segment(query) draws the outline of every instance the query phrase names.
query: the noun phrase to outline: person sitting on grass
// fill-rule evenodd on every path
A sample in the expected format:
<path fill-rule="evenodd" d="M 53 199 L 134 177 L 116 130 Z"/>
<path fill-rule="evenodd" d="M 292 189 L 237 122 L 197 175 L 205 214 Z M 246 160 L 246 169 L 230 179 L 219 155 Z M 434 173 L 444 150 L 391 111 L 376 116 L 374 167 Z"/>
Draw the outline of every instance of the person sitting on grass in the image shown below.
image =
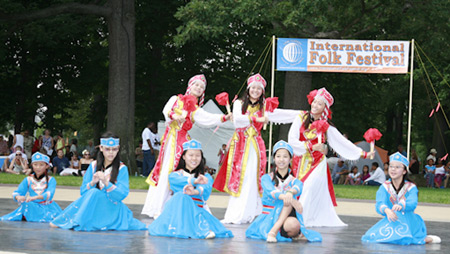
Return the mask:
<path fill-rule="evenodd" d="M 5 161 L 4 166 L 5 164 L 5 171 L 6 173 L 19 174 L 29 174 L 30 170 L 28 166 L 28 162 L 26 154 L 22 152 L 22 148 L 21 146 L 17 146 L 13 149 L 15 149 L 15 153 L 9 155 L 8 159 L 10 160 L 10 164 L 8 166 L 7 163 L 9 161 Z"/>
<path fill-rule="evenodd" d="M 303 186 L 302 182 L 294 177 L 290 168 L 290 164 L 293 156 L 293 149 L 287 142 L 280 140 L 275 144 L 273 153 L 275 166 L 271 173 L 263 175 L 261 182 L 263 189 L 263 195 L 262 199 L 263 207 L 263 211 L 248 228 L 246 231 L 246 237 L 254 239 L 264 239 L 269 242 L 300 240 L 304 236 L 309 242 L 318 242 L 323 241 L 320 233 L 305 228 L 303 224 L 302 212 L 303 210 L 302 204 L 298 201 Z"/>
<path fill-rule="evenodd" d="M 358 168 L 357 166 L 353 166 L 351 170 L 351 172 L 347 177 L 345 182 L 344 185 L 350 184 L 351 185 L 360 185 L 361 180 L 361 176 L 358 170 Z"/>
<path fill-rule="evenodd" d="M 364 165 L 363 168 L 361 176 L 361 184 L 363 184 L 370 176 L 369 167 L 368 165 Z"/>
<path fill-rule="evenodd" d="M 57 157 L 53 158 L 53 174 L 56 175 L 61 173 L 64 169 L 69 167 L 70 165 L 70 163 L 68 159 L 64 156 L 64 152 L 62 149 L 58 149 L 57 152 Z"/>
<path fill-rule="evenodd" d="M 0 221 L 20 221 L 22 220 L 34 222 L 49 222 L 62 212 L 62 211 L 58 204 L 52 200 L 55 192 L 56 184 L 56 180 L 52 177 L 48 176 L 47 172 L 49 167 L 49 157 L 43 154 L 36 152 L 32 157 L 32 164 L 31 162 L 32 171 L 31 175 L 26 177 L 20 184 L 17 190 L 13 191 L 13 200 L 19 203 L 19 207 L 11 213 L 0 217 Z"/>
<path fill-rule="evenodd" d="M 444 188 L 443 183 L 443 179 L 445 178 L 446 170 L 444 165 L 443 164 L 442 159 L 438 159 L 436 165 L 434 181 L 436 188 Z"/>
<path fill-rule="evenodd" d="M 384 173 L 383 169 L 380 168 L 378 163 L 377 162 L 373 162 L 372 165 L 372 169 L 371 176 L 364 181 L 364 185 L 365 184 L 373 186 L 379 186 L 384 182 L 386 181 L 386 177 Z"/>
<path fill-rule="evenodd" d="M 376 212 L 385 217 L 377 223 L 366 232 L 361 238 L 362 242 L 375 243 L 387 243 L 403 245 L 434 243 L 440 243 L 441 239 L 437 236 L 431 235 L 427 235 L 427 230 L 423 219 L 418 215 L 414 213 L 418 203 L 418 189 L 414 183 L 409 180 L 408 175 L 408 169 L 409 163 L 407 158 L 398 152 L 390 156 L 389 171 L 390 180 L 384 182 L 379 188 L 376 195 Z"/>
<path fill-rule="evenodd" d="M 434 182 L 436 166 L 432 164 L 434 164 L 434 160 L 430 158 L 430 159 L 427 160 L 427 165 L 425 165 L 425 176 L 427 183 L 427 187 L 430 188 L 434 188 Z"/>

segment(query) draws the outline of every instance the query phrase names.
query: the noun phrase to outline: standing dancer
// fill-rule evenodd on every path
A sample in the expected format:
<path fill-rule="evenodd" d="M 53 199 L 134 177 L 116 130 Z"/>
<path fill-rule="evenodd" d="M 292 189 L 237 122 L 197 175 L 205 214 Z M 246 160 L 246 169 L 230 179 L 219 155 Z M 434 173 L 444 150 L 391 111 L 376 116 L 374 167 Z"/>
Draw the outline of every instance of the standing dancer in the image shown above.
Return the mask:
<path fill-rule="evenodd" d="M 162 139 L 160 152 L 155 166 L 146 181 L 150 185 L 145 204 L 141 213 L 156 218 L 161 214 L 165 204 L 170 197 L 170 190 L 168 184 L 168 177 L 171 172 L 176 169 L 180 158 L 183 151 L 182 144 L 190 139 L 188 132 L 192 127 L 194 122 L 200 125 L 208 127 L 218 125 L 230 119 L 232 114 L 225 115 L 209 113 L 200 108 L 203 104 L 204 100 L 204 94 L 206 87 L 206 80 L 205 76 L 201 74 L 193 77 L 189 80 L 187 89 L 185 95 L 191 95 L 197 98 L 199 102 L 195 111 L 186 113 L 183 109 L 184 104 L 182 100 L 182 95 L 172 96 L 166 104 L 163 110 L 163 114 L 166 120 L 166 129 Z"/>
<path fill-rule="evenodd" d="M 83 177 L 83 182 L 80 191 L 81 197 L 76 200 L 72 203 L 57 217 L 50 224 L 51 227 L 59 227 L 65 229 L 72 229 L 78 231 L 130 230 L 146 230 L 146 225 L 133 217 L 132 211 L 121 201 L 129 195 L 129 178 L 127 166 L 122 163 L 119 156 L 120 142 L 119 138 L 110 132 L 106 132 L 100 140 L 100 150 L 97 156 L 97 160 L 91 163 Z"/>
<path fill-rule="evenodd" d="M 48 176 L 48 170 L 50 161 L 49 157 L 43 154 L 36 152 L 32 157 L 32 174 L 24 179 L 19 186 L 17 190 L 13 192 L 13 199 L 20 204 L 16 210 L 4 216 L 0 217 L 0 221 L 17 221 L 24 220 L 32 222 L 49 222 L 59 215 L 62 211 L 58 204 L 52 200 L 55 192 L 56 184 L 55 178 Z"/>
<path fill-rule="evenodd" d="M 308 97 L 308 101 L 311 106 L 311 111 L 302 111 L 295 119 L 290 129 L 288 138 L 289 144 L 294 148 L 294 154 L 301 155 L 300 160 L 297 160 L 298 164 L 293 166 L 294 175 L 303 182 L 303 193 L 299 199 L 305 208 L 303 214 L 304 221 L 306 227 L 337 226 L 347 226 L 338 217 L 333 206 L 337 206 L 332 182 L 325 155 L 327 146 L 318 140 L 328 141 L 328 144 L 339 154 L 341 158 L 348 160 L 356 160 L 361 157 L 365 158 L 373 153 L 366 153 L 360 148 L 356 146 L 347 139 L 331 124 L 326 131 L 318 132 L 316 128 L 312 127 L 313 122 L 319 120 L 325 120 L 328 124 L 331 117 L 331 112 L 330 107 L 334 101 L 333 96 L 324 88 L 320 89 L 311 91 Z"/>
<path fill-rule="evenodd" d="M 415 184 L 409 181 L 407 174 L 409 163 L 406 157 L 398 152 L 389 156 L 389 167 L 388 171 L 391 179 L 383 183 L 379 188 L 376 195 L 376 212 L 385 217 L 369 229 L 362 237 L 362 242 L 379 243 L 387 243 L 403 245 L 433 243 L 440 243 L 441 239 L 437 236 L 431 235 L 427 235 L 427 230 L 423 219 L 418 215 L 414 213 L 418 203 L 418 190 Z"/>
<path fill-rule="evenodd" d="M 246 237 L 254 239 L 264 239 L 268 242 L 299 240 L 303 234 L 309 242 L 315 242 L 323 240 L 320 233 L 305 228 L 303 224 L 302 213 L 303 208 L 298 199 L 302 191 L 303 184 L 291 174 L 290 164 L 293 154 L 293 149 L 286 141 L 280 140 L 274 146 L 273 156 L 276 168 L 270 173 L 263 176 L 261 182 L 264 191 L 262 200 L 264 208 L 263 214 L 259 215 L 257 219 L 252 223 L 246 231 Z"/>
<path fill-rule="evenodd" d="M 268 112 L 264 115 L 264 105 L 265 101 L 264 90 L 266 86 L 266 82 L 260 74 L 255 74 L 248 79 L 246 92 L 242 98 L 234 103 L 233 108 L 233 119 L 236 130 L 231 140 L 229 149 L 214 183 L 213 187 L 220 191 L 225 192 L 231 195 L 223 222 L 236 224 L 249 223 L 258 215 L 262 212 L 261 196 L 262 192 L 261 184 L 261 177 L 264 175 L 266 166 L 266 150 L 264 142 L 261 136 L 261 130 L 264 124 L 270 121 L 277 123 L 291 123 L 299 111 L 277 109 L 272 113 Z"/>
<path fill-rule="evenodd" d="M 169 177 L 170 188 L 174 191 L 174 195 L 167 203 L 162 214 L 149 226 L 149 233 L 153 236 L 162 236 L 183 238 L 210 239 L 217 237 L 233 237 L 232 232 L 224 227 L 208 210 L 206 203 L 211 193 L 213 180 L 210 174 L 206 173 L 205 168 L 205 161 L 202 150 L 201 143 L 195 140 L 190 140 L 183 144 L 183 152 L 177 170 L 171 173 Z"/>

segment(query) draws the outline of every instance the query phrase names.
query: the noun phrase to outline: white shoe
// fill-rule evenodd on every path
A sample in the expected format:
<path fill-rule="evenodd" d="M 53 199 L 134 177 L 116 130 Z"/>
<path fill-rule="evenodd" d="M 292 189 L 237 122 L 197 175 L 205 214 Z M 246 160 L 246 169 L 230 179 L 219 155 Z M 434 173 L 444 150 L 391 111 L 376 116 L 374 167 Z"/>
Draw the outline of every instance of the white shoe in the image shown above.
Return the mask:
<path fill-rule="evenodd" d="M 216 235 L 215 234 L 213 231 L 209 231 L 208 235 L 204 238 L 207 239 L 214 239 Z"/>
<path fill-rule="evenodd" d="M 434 243 L 438 244 L 441 243 L 441 238 L 439 236 L 433 235 L 428 235 L 426 236 L 430 238 L 433 240 L 429 243 Z"/>

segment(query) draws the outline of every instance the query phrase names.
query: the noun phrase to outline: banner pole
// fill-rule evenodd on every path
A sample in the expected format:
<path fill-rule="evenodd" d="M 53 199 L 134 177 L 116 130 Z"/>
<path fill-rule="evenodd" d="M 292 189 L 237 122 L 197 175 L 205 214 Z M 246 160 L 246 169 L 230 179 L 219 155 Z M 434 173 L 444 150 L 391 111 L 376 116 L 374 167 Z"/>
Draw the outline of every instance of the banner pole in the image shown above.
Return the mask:
<path fill-rule="evenodd" d="M 414 50 L 414 39 L 412 39 L 411 44 L 411 51 L 410 70 L 410 81 L 409 98 L 408 117 L 408 127 L 407 146 L 407 158 L 409 161 L 410 157 L 411 135 L 411 131 L 412 111 L 412 102 L 413 96 L 412 98 L 413 92 L 413 70 Z"/>
<path fill-rule="evenodd" d="M 275 62 L 276 38 L 274 34 L 272 37 L 272 55 L 271 82 L 271 97 L 275 96 L 274 95 L 274 91 L 275 73 Z M 272 139 L 273 125 L 274 124 L 270 123 L 269 128 L 269 146 L 268 163 L 267 172 L 271 171 L 270 170 L 271 164 L 272 142 Z"/>

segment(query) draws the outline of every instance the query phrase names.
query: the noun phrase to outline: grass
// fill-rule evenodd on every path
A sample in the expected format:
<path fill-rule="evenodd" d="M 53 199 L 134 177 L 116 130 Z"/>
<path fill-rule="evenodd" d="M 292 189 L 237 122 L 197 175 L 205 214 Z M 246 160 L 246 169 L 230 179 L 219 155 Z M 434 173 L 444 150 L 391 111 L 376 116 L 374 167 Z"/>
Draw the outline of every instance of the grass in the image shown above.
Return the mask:
<path fill-rule="evenodd" d="M 335 185 L 334 187 L 336 196 L 338 198 L 352 199 L 369 200 L 375 200 L 378 187 L 370 186 Z M 450 204 L 450 189 L 432 189 L 423 187 L 419 187 L 419 202 L 431 203 Z M 79 187 L 82 183 L 82 178 L 73 176 L 56 176 L 55 178 L 59 186 L 72 186 Z M 19 184 L 24 179 L 25 175 L 17 175 L 0 173 L 0 184 Z M 130 189 L 148 190 L 149 186 L 145 181 L 145 178 L 137 176 L 130 176 Z"/>

